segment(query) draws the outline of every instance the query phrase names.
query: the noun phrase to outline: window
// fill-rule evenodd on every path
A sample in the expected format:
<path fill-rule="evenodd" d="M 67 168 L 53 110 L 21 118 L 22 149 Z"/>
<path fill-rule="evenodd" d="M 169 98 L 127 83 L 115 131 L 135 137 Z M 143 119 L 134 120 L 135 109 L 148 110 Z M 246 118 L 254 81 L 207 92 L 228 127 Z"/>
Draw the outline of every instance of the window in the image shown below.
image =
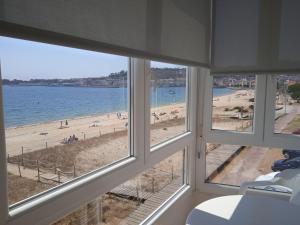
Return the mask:
<path fill-rule="evenodd" d="M 275 77 L 276 83 L 276 89 L 275 112 L 275 121 L 274 132 L 277 133 L 297 135 L 300 135 L 300 79 L 300 75 L 279 75 Z"/>
<path fill-rule="evenodd" d="M 189 121 L 196 121 L 196 107 L 189 109 L 189 105 L 196 106 L 197 97 L 196 92 L 198 68 L 155 62 L 143 59 L 126 57 L 68 47 L 4 37 L 0 37 L 1 56 L 2 95 L 4 116 L 1 125 L 5 132 L 1 145 L 7 151 L 2 151 L 0 177 L 8 177 L 0 182 L 0 199 L 3 204 L 0 208 L 0 223 L 8 224 L 11 220 L 17 225 L 25 223 L 53 224 L 119 224 L 133 217 L 141 222 L 166 203 L 171 203 L 177 196 L 191 190 L 187 184 L 193 183 L 190 164 L 192 158 L 188 151 L 195 151 L 196 125 Z M 150 80 L 149 71 L 153 74 Z"/>
<path fill-rule="evenodd" d="M 188 88 L 188 84 L 187 67 L 179 65 L 170 64 L 151 61 L 150 97 L 150 102 L 151 106 L 150 115 L 150 145 L 153 146 L 179 135 L 187 131 L 187 122 Z"/>
<path fill-rule="evenodd" d="M 120 185 L 103 195 L 90 202 L 62 219 L 52 225 L 75 224 L 108 224 L 112 225 L 123 224 L 139 224 L 149 216 L 173 195 L 177 191 L 185 184 L 185 166 L 186 150 L 182 150 L 174 154 L 142 173 Z"/>
<path fill-rule="evenodd" d="M 204 114 L 204 126 L 205 128 L 204 137 L 206 148 L 202 151 L 205 155 L 205 164 L 201 168 L 205 169 L 205 173 L 204 177 L 205 183 L 235 186 L 240 186 L 245 182 L 269 180 L 274 178 L 279 171 L 296 168 L 299 163 L 297 150 L 299 150 L 299 138 L 297 133 L 298 125 L 298 111 L 297 88 L 300 78 L 298 75 L 274 75 L 260 74 L 255 77 L 254 75 L 233 75 L 228 74 L 224 75 L 212 75 L 206 84 L 209 87 L 205 97 L 210 97 L 208 108 L 212 110 L 208 117 Z M 260 187 L 260 189 L 290 193 L 292 190 L 264 187 Z M 217 92 L 221 93 L 229 91 L 229 95 L 218 97 Z"/>
<path fill-rule="evenodd" d="M 255 94 L 256 80 L 255 75 L 219 75 L 213 77 L 212 100 L 212 129 L 219 130 L 223 130 L 245 132 L 253 132 L 254 107 L 255 105 Z"/>
<path fill-rule="evenodd" d="M 4 112 L 6 142 L 9 200 L 9 204 L 12 204 L 58 185 L 127 157 L 131 155 L 129 138 L 130 114 L 129 102 L 130 98 L 130 77 L 128 73 L 128 58 L 119 56 L 46 44 L 9 38 L 0 37 L 3 86 Z"/>

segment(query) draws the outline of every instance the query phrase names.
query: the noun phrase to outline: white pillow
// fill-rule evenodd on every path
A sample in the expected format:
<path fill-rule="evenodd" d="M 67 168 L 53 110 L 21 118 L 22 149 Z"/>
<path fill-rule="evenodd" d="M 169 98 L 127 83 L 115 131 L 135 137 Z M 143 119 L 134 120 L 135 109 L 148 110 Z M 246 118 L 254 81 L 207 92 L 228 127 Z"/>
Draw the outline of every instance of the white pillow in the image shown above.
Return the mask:
<path fill-rule="evenodd" d="M 281 185 L 268 185 L 264 186 L 253 186 L 253 188 L 263 190 L 272 191 L 286 193 L 290 194 L 294 191 L 292 189 Z"/>

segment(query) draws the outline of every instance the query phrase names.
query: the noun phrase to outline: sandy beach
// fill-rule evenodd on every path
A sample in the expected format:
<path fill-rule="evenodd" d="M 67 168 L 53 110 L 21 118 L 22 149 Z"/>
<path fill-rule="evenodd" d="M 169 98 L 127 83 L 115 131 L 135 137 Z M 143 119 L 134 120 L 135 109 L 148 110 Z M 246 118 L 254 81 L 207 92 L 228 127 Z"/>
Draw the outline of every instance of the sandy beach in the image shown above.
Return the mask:
<path fill-rule="evenodd" d="M 213 121 L 212 128 L 214 129 L 227 130 L 244 131 L 246 128 L 251 129 L 251 124 L 253 113 L 253 108 L 251 108 L 255 103 L 253 102 L 254 98 L 254 90 L 249 89 L 247 90 L 238 90 L 230 94 L 221 96 L 217 96 L 213 98 L 213 107 L 212 111 L 213 115 L 212 120 Z M 243 113 L 241 115 L 241 109 L 243 109 Z"/>
<path fill-rule="evenodd" d="M 6 134 L 6 152 L 11 156 L 20 155 L 23 147 L 24 154 L 41 149 L 48 148 L 59 145 L 63 145 L 63 141 L 74 135 L 80 140 L 88 139 L 94 137 L 98 137 L 105 134 L 127 130 L 128 118 L 128 114 L 124 112 L 119 112 L 121 116 L 118 117 L 117 112 L 113 113 L 68 119 L 68 125 L 65 125 L 65 120 L 62 120 L 63 123 L 61 128 L 61 121 L 56 121 L 31 125 L 27 125 L 18 127 L 8 128 L 5 130 Z M 158 116 L 159 120 L 155 119 L 155 117 L 151 115 L 151 122 L 152 124 L 176 118 L 183 118 L 185 115 L 185 109 L 184 104 L 173 104 L 171 105 L 163 106 L 152 109 L 152 113 L 155 112 Z M 169 132 L 163 132 L 167 134 Z"/>
<path fill-rule="evenodd" d="M 55 121 L 44 123 L 8 128 L 5 130 L 6 134 L 6 150 L 10 157 L 11 156 L 20 155 L 23 147 L 23 153 L 26 153 L 42 149 L 64 144 L 64 139 L 66 140 L 73 135 L 80 140 L 82 140 L 100 136 L 106 134 L 127 130 L 128 118 L 127 112 L 119 112 L 119 117 L 117 112 L 101 115 L 96 115 L 67 119 L 69 125 L 65 125 L 65 120 L 59 121 Z M 225 108 L 232 108 L 239 106 L 250 107 L 249 99 L 253 97 L 253 91 L 249 90 L 240 90 L 228 95 L 220 96 L 214 98 L 213 107 L 214 128 L 233 129 L 241 123 L 241 121 L 237 119 L 233 120 L 228 117 L 240 114 L 235 110 L 229 111 L 225 111 Z M 176 119 L 184 118 L 186 113 L 185 105 L 181 103 L 179 104 L 174 104 L 153 108 L 151 110 L 151 124 L 157 124 L 161 122 Z M 178 130 L 154 129 L 151 133 L 151 143 L 155 144 L 163 139 L 167 139 L 173 135 L 185 132 L 185 126 L 183 126 Z"/>

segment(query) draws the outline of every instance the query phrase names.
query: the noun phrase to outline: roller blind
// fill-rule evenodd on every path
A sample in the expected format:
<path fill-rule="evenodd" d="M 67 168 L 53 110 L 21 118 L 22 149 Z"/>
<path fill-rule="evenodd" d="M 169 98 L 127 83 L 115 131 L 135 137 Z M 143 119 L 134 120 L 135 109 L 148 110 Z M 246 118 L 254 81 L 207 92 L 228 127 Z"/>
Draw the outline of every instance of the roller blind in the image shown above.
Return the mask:
<path fill-rule="evenodd" d="M 204 0 L 83 0 L 70 0 L 66 1 L 60 0 L 1 0 L 0 5 L 0 34 L 11 36 L 78 47 L 128 55 L 173 61 L 182 63 L 209 66 L 210 20 L 210 0 Z"/>
<path fill-rule="evenodd" d="M 300 72 L 300 0 L 215 0 L 213 3 L 213 29 L 212 60 L 212 73 L 218 73 L 245 72 Z"/>

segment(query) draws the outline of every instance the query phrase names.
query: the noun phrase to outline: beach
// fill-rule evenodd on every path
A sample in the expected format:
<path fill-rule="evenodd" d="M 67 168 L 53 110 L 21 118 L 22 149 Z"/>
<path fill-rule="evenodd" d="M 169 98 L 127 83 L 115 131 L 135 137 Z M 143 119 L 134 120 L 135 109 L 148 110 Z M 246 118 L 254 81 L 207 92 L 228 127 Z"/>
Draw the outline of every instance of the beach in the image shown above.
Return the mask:
<path fill-rule="evenodd" d="M 64 145 L 65 141 L 71 136 L 75 135 L 79 140 L 83 140 L 104 135 L 105 134 L 112 134 L 119 131 L 126 131 L 128 127 L 128 113 L 123 111 L 103 114 L 72 118 L 21 126 L 7 128 L 5 129 L 6 137 L 6 150 L 9 156 L 21 155 L 23 148 L 23 153 L 26 153 L 59 145 Z M 225 111 L 226 107 L 244 106 L 245 108 L 249 107 L 249 99 L 253 97 L 253 91 L 240 90 L 229 94 L 215 97 L 213 103 L 213 110 L 214 126 L 226 129 L 229 129 L 242 123 L 240 120 L 230 120 L 228 116 L 237 115 L 238 113 L 234 111 Z M 184 103 L 177 103 L 156 107 L 151 108 L 151 124 L 158 124 L 163 121 L 176 120 L 185 117 L 186 111 Z M 184 126 L 178 126 L 179 130 L 169 129 L 161 129 L 153 131 L 151 134 L 152 143 L 157 143 L 161 139 L 166 139 L 180 133 L 182 133 L 186 130 Z M 67 120 L 67 125 L 65 124 Z"/>
<path fill-rule="evenodd" d="M 59 145 L 64 145 L 63 141 L 74 135 L 80 140 L 82 140 L 101 136 L 107 134 L 112 134 L 121 131 L 126 131 L 128 122 L 128 112 L 115 112 L 102 115 L 97 115 L 75 118 L 67 119 L 68 126 L 64 124 L 66 120 L 62 120 L 62 127 L 61 125 L 61 121 L 56 121 L 16 127 L 6 128 L 5 132 L 6 134 L 6 151 L 10 156 L 21 155 L 23 146 L 23 153 L 26 153 Z M 151 115 L 151 122 L 152 124 L 176 118 L 178 119 L 185 117 L 185 108 L 183 103 L 179 103 L 155 108 L 152 109 L 152 113 L 154 112 L 158 115 L 159 119 L 158 121 Z M 171 129 L 172 130 L 164 130 L 164 133 L 159 132 L 151 137 L 154 139 L 158 136 L 162 135 L 169 136 L 179 131 Z M 120 113 L 121 116 L 118 117 L 117 113 Z"/>
<path fill-rule="evenodd" d="M 245 90 L 237 90 L 233 93 L 220 96 L 216 96 L 213 98 L 212 121 L 212 128 L 214 129 L 227 130 L 244 131 L 247 129 L 251 129 L 252 126 L 253 110 L 255 102 L 254 95 L 255 95 L 255 91 L 251 89 Z M 241 110 L 244 112 L 241 115 Z"/>

